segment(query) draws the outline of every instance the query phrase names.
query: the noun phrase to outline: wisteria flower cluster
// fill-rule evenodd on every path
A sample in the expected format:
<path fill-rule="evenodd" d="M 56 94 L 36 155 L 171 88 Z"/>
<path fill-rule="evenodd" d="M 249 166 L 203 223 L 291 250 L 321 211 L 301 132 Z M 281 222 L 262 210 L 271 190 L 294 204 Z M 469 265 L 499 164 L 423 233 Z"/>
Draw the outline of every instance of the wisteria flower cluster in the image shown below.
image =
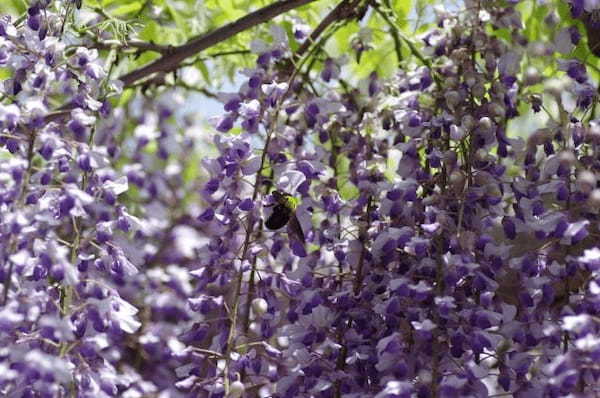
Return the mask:
<path fill-rule="evenodd" d="M 315 41 L 303 20 L 293 19 L 292 35 L 273 22 L 270 42 L 254 41 L 255 67 L 245 70 L 238 92 L 219 94 L 225 111 L 214 123 L 214 156 L 200 156 L 196 126 L 177 111 L 183 100 L 177 91 L 164 89 L 157 97 L 140 92 L 127 103 L 110 101 L 121 93 L 121 84 L 107 72 L 103 56 L 88 39 L 65 36 L 62 18 L 50 2 L 36 2 L 22 20 L 0 19 L 0 66 L 11 73 L 3 83 L 0 114 L 0 395 L 19 397 L 442 397 L 528 397 L 595 396 L 600 394 L 600 258 L 598 218 L 600 209 L 600 120 L 595 118 L 596 86 L 584 60 L 573 56 L 585 33 L 576 19 L 598 8 L 593 1 L 568 1 L 573 24 L 558 28 L 552 44 L 528 41 L 518 1 L 490 2 L 467 0 L 459 13 L 438 8 L 433 26 L 416 38 L 397 36 L 399 69 L 388 79 L 374 72 L 356 83 L 349 76 L 347 60 L 327 54 L 324 48 L 297 54 L 291 49 Z M 264 222 L 281 208 L 281 192 L 293 196 L 299 205 L 285 210 L 286 227 L 271 231 Z M 395 15 L 384 3 L 373 2 L 371 10 L 393 26 Z M 369 57 L 369 33 L 361 30 L 357 58 Z M 541 73 L 554 53 L 552 61 L 557 76 Z M 546 24 L 557 24 L 555 10 L 548 6 Z M 531 134 L 514 134 L 515 126 L 524 126 Z"/>

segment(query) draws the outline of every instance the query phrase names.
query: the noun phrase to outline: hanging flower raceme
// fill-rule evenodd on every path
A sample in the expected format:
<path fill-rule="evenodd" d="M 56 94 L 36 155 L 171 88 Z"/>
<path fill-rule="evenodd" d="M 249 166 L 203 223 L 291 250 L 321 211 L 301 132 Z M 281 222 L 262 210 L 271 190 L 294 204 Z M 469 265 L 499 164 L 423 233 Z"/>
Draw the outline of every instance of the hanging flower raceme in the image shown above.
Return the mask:
<path fill-rule="evenodd" d="M 5 150 L 0 172 L 0 394 L 11 396 L 180 396 L 376 397 L 401 396 L 540 396 L 593 395 L 597 383 L 600 280 L 600 256 L 597 241 L 600 122 L 594 119 L 595 84 L 583 59 L 567 58 L 580 51 L 578 30 L 555 18 L 553 1 L 535 9 L 557 28 L 547 44 L 528 42 L 523 9 L 516 0 L 502 3 L 466 1 L 459 13 L 438 9 L 430 28 L 416 39 L 399 37 L 399 70 L 388 78 L 378 69 L 356 81 L 351 78 L 352 58 L 363 68 L 377 31 L 364 28 L 350 40 L 353 56 L 334 58 L 328 46 L 290 58 L 291 50 L 309 35 L 302 21 L 272 26 L 272 40 L 252 42 L 257 66 L 244 71 L 238 92 L 219 94 L 225 113 L 213 121 L 212 154 L 198 156 L 198 127 L 182 115 L 182 98 L 178 90 L 157 90 L 157 95 L 134 94 L 127 105 L 111 109 L 107 98 L 121 87 L 108 79 L 92 39 L 72 37 L 68 47 L 59 35 L 62 20 L 44 0 L 33 4 L 20 22 L 0 17 L 0 66 L 8 71 L 0 113 L 0 144 Z M 595 1 L 571 1 L 573 15 L 588 25 L 597 10 Z M 530 107 L 539 116 L 528 139 L 513 136 Z M 394 13 L 380 7 L 371 14 L 392 18 Z M 552 64 L 547 58 L 555 52 L 566 58 Z M 545 68 L 563 71 L 549 80 Z M 50 114 L 59 103 L 67 111 Z"/>

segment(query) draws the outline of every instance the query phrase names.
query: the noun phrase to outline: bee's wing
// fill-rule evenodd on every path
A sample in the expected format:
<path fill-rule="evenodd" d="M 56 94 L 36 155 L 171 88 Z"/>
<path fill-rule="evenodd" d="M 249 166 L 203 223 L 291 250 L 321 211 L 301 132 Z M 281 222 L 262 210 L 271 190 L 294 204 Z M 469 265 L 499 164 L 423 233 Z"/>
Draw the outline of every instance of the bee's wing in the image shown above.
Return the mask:
<path fill-rule="evenodd" d="M 304 244 L 305 244 L 305 239 L 303 231 L 300 223 L 295 213 L 293 213 L 290 218 L 288 225 L 288 231 L 289 231 L 291 235 L 295 236 L 298 240 Z"/>

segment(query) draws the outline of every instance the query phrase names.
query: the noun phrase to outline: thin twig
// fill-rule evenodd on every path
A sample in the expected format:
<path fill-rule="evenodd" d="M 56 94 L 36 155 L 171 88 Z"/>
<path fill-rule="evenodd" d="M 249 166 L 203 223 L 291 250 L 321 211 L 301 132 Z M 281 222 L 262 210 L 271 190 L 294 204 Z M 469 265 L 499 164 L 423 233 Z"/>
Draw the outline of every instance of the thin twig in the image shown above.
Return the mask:
<path fill-rule="evenodd" d="M 165 45 L 157 44 L 150 42 L 135 40 L 124 42 L 117 40 L 108 40 L 104 41 L 99 41 L 95 43 L 94 48 L 101 49 L 113 49 L 126 50 L 131 49 L 139 51 L 151 51 L 156 52 L 162 54 L 168 54 L 172 51 L 174 47 L 169 45 Z"/>
<path fill-rule="evenodd" d="M 35 131 L 28 131 L 29 135 L 29 143 L 27 153 L 27 168 L 23 177 L 21 190 L 17 202 L 17 206 L 23 206 L 27 190 L 27 185 L 32 173 L 34 151 L 35 143 L 37 135 Z M 3 300 L 2 305 L 6 305 L 8 298 L 10 288 L 11 290 L 13 266 L 13 261 L 9 260 L 9 267 L 4 282 Z M 16 239 L 13 235 L 10 245 L 9 253 L 13 253 L 15 251 L 16 243 Z"/>
<path fill-rule="evenodd" d="M 328 14 L 325 17 L 319 25 L 315 28 L 311 34 L 298 49 L 295 53 L 293 58 L 297 60 L 301 58 L 311 45 L 315 43 L 318 37 L 333 23 L 347 18 L 355 11 L 361 0 L 343 0 Z"/>
<path fill-rule="evenodd" d="M 364 225 L 360 227 L 359 240 L 361 243 L 362 247 L 359 258 L 354 287 L 354 295 L 358 296 L 362 287 L 363 279 L 364 267 L 364 263 L 367 250 L 366 244 L 368 237 L 368 231 L 370 227 L 371 222 L 372 202 L 372 197 L 369 195 L 368 199 L 366 211 L 366 221 Z"/>

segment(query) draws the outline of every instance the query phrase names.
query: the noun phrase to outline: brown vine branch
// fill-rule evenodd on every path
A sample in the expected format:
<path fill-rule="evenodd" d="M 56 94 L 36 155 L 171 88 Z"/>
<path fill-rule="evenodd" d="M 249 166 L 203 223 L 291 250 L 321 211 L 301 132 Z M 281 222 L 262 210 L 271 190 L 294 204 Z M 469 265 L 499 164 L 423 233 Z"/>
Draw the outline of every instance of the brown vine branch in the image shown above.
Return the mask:
<path fill-rule="evenodd" d="M 176 47 L 152 45 L 148 43 L 135 42 L 142 49 L 164 53 L 161 58 L 147 65 L 123 75 L 120 79 L 126 87 L 132 87 L 139 80 L 157 72 L 169 72 L 178 68 L 183 60 L 217 44 L 245 30 L 268 21 L 277 16 L 288 11 L 310 3 L 316 0 L 284 0 L 272 4 L 246 15 L 235 21 L 210 32 L 190 40 L 186 44 Z M 45 122 L 49 123 L 69 115 L 73 107 L 70 103 L 45 116 Z"/>
<path fill-rule="evenodd" d="M 141 41 L 137 40 L 133 40 L 123 43 L 117 40 L 113 40 L 111 41 L 99 41 L 95 43 L 94 47 L 98 49 L 111 49 L 126 50 L 147 51 L 151 51 L 156 52 L 162 54 L 168 54 L 172 51 L 174 47 L 169 45 L 165 45 L 157 44 L 150 42 Z"/>
<path fill-rule="evenodd" d="M 157 72 L 169 72 L 177 68 L 183 60 L 233 36 L 238 33 L 257 25 L 266 22 L 283 13 L 316 0 L 286 0 L 274 3 L 249 14 L 233 22 L 208 33 L 195 38 L 183 45 L 178 47 L 174 47 L 165 55 L 150 64 L 135 70 L 126 74 L 120 78 L 126 88 L 138 80 Z"/>

